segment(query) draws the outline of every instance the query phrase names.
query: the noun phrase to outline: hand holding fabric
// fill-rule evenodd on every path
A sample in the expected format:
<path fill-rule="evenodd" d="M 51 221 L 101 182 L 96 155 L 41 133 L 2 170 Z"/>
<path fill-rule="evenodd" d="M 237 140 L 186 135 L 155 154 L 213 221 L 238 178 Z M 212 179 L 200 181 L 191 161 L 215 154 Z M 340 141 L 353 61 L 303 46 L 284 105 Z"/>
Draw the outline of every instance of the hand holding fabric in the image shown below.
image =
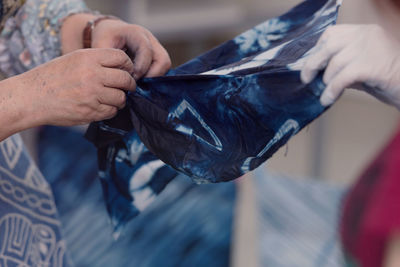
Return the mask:
<path fill-rule="evenodd" d="M 138 25 L 131 24 L 118 20 L 102 20 L 94 29 L 92 35 L 92 48 L 109 48 L 124 49 L 131 56 L 134 63 L 134 76 L 136 80 L 142 77 L 142 76 L 149 77 L 161 76 L 167 72 L 171 66 L 171 61 L 167 52 L 161 45 L 157 39 L 146 29 Z"/>
<path fill-rule="evenodd" d="M 322 36 L 315 47 L 316 52 L 312 54 L 305 64 L 301 74 L 302 81 L 309 84 L 317 75 L 319 71 L 325 69 L 323 80 L 327 87 L 322 95 L 320 100 L 322 105 L 326 106 L 330 105 L 341 95 L 345 88 L 353 88 L 365 91 L 384 102 L 395 106 L 400 110 L 400 43 L 392 37 L 380 27 L 376 25 L 339 25 L 330 27 Z"/>
<path fill-rule="evenodd" d="M 45 124 L 69 126 L 107 119 L 113 117 L 117 111 L 125 106 L 126 100 L 125 91 L 133 91 L 136 87 L 135 81 L 132 77 L 133 65 L 130 59 L 123 51 L 115 49 L 86 49 L 73 52 L 44 64 L 25 73 L 7 80 L 18 93 L 16 101 L 23 105 L 21 109 L 28 110 L 33 116 L 32 121 L 38 122 L 34 126 Z"/>

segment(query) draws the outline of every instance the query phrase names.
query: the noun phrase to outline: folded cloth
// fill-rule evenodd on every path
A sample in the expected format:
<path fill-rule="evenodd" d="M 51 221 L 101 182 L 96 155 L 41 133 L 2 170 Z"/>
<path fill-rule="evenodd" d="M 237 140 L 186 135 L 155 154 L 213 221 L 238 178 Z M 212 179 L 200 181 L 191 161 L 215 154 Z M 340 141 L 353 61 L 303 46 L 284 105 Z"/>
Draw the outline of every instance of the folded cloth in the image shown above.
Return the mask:
<path fill-rule="evenodd" d="M 146 208 L 176 175 L 174 169 L 187 175 L 198 183 L 214 183 L 232 180 L 256 168 L 271 156 L 295 134 L 326 110 L 318 100 L 325 86 L 320 76 L 307 86 L 301 83 L 299 70 L 323 31 L 336 20 L 341 0 L 307 0 L 283 15 L 269 20 L 168 73 L 165 77 L 149 78 L 139 81 L 136 92 L 128 94 L 127 107 L 113 119 L 92 124 L 86 136 L 98 147 L 100 172 L 108 207 L 114 224 L 117 228 Z"/>
<path fill-rule="evenodd" d="M 342 241 L 349 266 L 371 267 L 382 266 L 384 253 L 388 243 L 392 234 L 397 234 L 400 229 L 400 170 L 399 166 L 400 158 L 400 128 L 394 137 L 371 165 L 366 170 L 348 194 L 344 202 L 344 210 L 341 223 L 341 229 Z"/>

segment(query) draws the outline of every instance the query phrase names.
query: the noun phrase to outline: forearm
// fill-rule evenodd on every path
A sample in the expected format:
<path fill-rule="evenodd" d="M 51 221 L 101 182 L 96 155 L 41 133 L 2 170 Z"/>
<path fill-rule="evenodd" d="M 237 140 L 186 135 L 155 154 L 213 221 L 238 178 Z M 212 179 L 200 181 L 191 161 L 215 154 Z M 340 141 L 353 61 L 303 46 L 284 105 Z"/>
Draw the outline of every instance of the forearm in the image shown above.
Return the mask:
<path fill-rule="evenodd" d="M 34 100 L 24 93 L 23 89 L 16 80 L 18 76 L 7 79 L 0 82 L 0 141 L 1 141 L 16 133 L 40 125 L 41 115 L 36 112 L 34 108 Z"/>

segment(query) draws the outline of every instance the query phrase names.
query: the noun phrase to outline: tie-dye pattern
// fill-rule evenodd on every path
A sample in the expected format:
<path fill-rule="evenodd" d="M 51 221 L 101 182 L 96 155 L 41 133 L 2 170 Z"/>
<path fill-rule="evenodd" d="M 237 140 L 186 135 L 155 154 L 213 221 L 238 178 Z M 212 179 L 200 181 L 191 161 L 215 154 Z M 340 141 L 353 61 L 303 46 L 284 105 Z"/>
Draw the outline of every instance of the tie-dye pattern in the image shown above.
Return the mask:
<path fill-rule="evenodd" d="M 299 72 L 304 61 L 325 29 L 336 21 L 340 0 L 307 0 L 282 16 L 267 21 L 225 43 L 213 50 L 169 72 L 167 76 L 140 80 L 136 92 L 128 95 L 127 107 L 114 119 L 93 124 L 86 135 L 98 148 L 100 172 L 108 208 L 113 222 L 117 229 L 148 206 L 172 179 L 180 172 L 189 176 L 197 183 L 214 183 L 232 180 L 256 168 L 270 157 L 295 134 L 326 110 L 320 105 L 319 98 L 325 87 L 320 76 L 307 86 L 301 83 Z"/>
<path fill-rule="evenodd" d="M 211 267 L 229 267 L 231 257 L 231 245 L 233 241 L 234 209 L 236 197 L 236 187 L 234 183 L 200 186 L 192 183 L 182 175 L 174 180 L 157 200 L 136 219 L 126 226 L 124 233 L 116 241 L 112 237 L 113 233 L 104 204 L 100 183 L 97 178 L 97 164 L 95 148 L 83 138 L 81 132 L 62 127 L 45 127 L 40 130 L 39 141 L 39 167 L 50 182 L 62 223 L 64 236 L 72 259 L 77 266 L 102 267 L 106 266 L 119 267 L 133 266 L 148 267 L 204 266 Z"/>

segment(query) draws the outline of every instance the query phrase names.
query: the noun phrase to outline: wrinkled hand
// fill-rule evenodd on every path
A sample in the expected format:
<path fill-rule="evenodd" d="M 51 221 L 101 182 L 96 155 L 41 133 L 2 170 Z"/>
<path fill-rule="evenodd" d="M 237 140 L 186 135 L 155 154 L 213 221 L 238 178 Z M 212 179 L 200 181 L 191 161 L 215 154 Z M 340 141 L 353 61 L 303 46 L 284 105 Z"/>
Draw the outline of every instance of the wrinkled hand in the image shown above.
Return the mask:
<path fill-rule="evenodd" d="M 318 42 L 315 49 L 317 51 L 308 58 L 301 73 L 302 82 L 307 83 L 311 82 L 321 70 L 326 69 L 322 79 L 327 86 L 320 99 L 322 105 L 326 106 L 330 105 L 341 95 L 345 88 L 353 88 L 363 90 L 383 101 L 393 105 L 400 109 L 400 44 L 379 26 L 373 25 L 340 25 L 330 27 L 322 36 Z"/>
<path fill-rule="evenodd" d="M 84 124 L 111 118 L 125 105 L 126 99 L 125 91 L 135 90 L 136 84 L 131 75 L 134 70 L 132 62 L 128 56 L 123 51 L 115 49 L 86 49 L 73 52 L 42 65 L 18 76 L 13 77 L 10 83 L 20 89 L 21 94 L 17 99 L 24 102 L 24 109 L 28 109 L 30 113 L 35 115 L 37 122 L 35 126 L 44 124 L 61 125 L 66 126 Z"/>
<path fill-rule="evenodd" d="M 171 61 L 167 52 L 153 35 L 149 31 L 142 27 L 137 25 L 129 24 L 119 20 L 103 20 L 95 27 L 92 33 L 92 48 L 113 48 L 126 50 L 127 54 L 130 55 L 134 63 L 134 75 L 135 81 L 143 76 L 148 77 L 160 76 L 166 73 L 171 66 Z"/>

